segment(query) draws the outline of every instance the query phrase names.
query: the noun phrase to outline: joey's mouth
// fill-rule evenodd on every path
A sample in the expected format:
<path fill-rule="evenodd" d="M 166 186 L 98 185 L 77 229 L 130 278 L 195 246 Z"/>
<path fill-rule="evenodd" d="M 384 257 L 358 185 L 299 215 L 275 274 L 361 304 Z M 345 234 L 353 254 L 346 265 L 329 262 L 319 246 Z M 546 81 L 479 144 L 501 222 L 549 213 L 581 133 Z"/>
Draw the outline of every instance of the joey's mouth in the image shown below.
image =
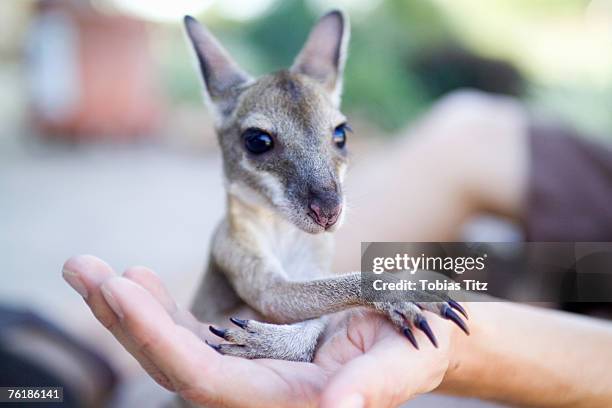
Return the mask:
<path fill-rule="evenodd" d="M 341 205 L 328 211 L 323 211 L 319 208 L 315 207 L 315 208 L 311 205 L 307 212 L 308 217 L 314 222 L 318 228 L 320 232 L 325 231 L 330 231 L 334 229 L 334 227 L 338 225 L 338 221 L 340 220 L 343 209 Z"/>

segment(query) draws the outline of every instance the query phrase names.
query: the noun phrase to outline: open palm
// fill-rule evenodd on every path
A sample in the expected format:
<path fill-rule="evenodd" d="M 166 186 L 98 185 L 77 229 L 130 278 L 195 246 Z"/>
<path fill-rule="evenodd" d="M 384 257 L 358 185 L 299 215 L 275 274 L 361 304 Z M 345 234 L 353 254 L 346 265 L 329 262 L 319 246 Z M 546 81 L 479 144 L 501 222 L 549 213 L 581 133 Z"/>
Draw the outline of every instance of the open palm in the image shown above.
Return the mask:
<path fill-rule="evenodd" d="M 417 336 L 420 346 L 418 351 L 381 316 L 368 310 L 354 310 L 334 315 L 312 363 L 305 363 L 266 359 L 250 360 L 221 355 L 204 343 L 205 339 L 212 340 L 207 323 L 198 322 L 189 312 L 178 307 L 156 275 L 149 268 L 139 267 L 130 268 L 120 277 L 104 262 L 92 256 L 76 256 L 64 264 L 64 277 L 84 298 L 96 317 L 139 362 L 149 375 L 162 386 L 197 404 L 234 407 L 307 406 L 351 407 L 370 406 L 395 406 L 417 394 L 430 391 L 439 385 L 449 365 L 451 334 L 452 327 L 435 317 L 429 320 L 438 337 L 439 348 L 435 349 L 420 332 Z"/>

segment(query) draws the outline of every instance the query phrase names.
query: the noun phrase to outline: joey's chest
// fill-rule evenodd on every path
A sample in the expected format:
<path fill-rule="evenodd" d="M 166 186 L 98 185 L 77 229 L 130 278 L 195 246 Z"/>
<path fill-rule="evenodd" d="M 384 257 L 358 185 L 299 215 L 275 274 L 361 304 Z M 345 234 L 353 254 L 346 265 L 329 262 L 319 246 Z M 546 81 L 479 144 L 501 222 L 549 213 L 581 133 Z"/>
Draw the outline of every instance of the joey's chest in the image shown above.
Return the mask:
<path fill-rule="evenodd" d="M 331 274 L 331 265 L 333 253 L 333 238 L 331 234 L 309 234 L 290 226 L 277 226 L 268 230 L 265 239 L 268 254 L 275 257 L 279 261 L 288 277 L 296 280 L 326 276 Z"/>

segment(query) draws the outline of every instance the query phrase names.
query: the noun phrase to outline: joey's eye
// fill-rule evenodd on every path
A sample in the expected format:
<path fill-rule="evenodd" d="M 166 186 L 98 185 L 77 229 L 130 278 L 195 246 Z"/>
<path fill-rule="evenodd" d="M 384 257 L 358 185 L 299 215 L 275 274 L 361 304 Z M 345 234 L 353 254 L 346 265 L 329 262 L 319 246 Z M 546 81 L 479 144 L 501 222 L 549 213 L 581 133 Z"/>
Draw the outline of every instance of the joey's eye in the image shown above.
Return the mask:
<path fill-rule="evenodd" d="M 274 145 L 271 135 L 262 130 L 254 128 L 248 128 L 243 134 L 243 136 L 245 147 L 250 153 L 257 155 L 262 154 L 272 149 Z"/>
<path fill-rule="evenodd" d="M 346 142 L 347 134 L 346 136 L 347 131 L 351 131 L 350 127 L 345 123 L 338 126 L 334 129 L 333 135 L 332 139 L 336 146 L 341 149 L 345 146 Z"/>

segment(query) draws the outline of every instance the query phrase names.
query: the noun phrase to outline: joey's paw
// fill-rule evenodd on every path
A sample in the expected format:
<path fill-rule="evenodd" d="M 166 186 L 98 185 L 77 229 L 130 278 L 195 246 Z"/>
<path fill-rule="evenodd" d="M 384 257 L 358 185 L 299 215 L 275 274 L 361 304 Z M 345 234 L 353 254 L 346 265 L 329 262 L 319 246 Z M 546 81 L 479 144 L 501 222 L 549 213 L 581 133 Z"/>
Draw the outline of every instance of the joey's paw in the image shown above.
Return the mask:
<path fill-rule="evenodd" d="M 239 328 L 220 329 L 210 325 L 210 331 L 228 343 L 214 344 L 207 342 L 207 344 L 222 354 L 250 359 L 267 358 L 294 361 L 312 361 L 318 338 L 324 326 L 315 321 L 310 321 L 289 325 L 280 325 L 264 323 L 253 320 L 246 320 L 231 318 L 230 320 Z"/>
<path fill-rule="evenodd" d="M 444 302 L 377 302 L 373 303 L 373 307 L 380 312 L 386 315 L 389 319 L 404 335 L 413 345 L 417 350 L 419 347 L 412 330 L 417 329 L 423 332 L 434 346 L 438 347 L 437 339 L 427 320 L 422 311 L 427 310 L 443 318 L 451 321 L 469 336 L 469 329 L 467 325 L 456 311 L 462 314 L 466 319 L 468 318 L 466 310 L 458 303 L 452 300 Z"/>

